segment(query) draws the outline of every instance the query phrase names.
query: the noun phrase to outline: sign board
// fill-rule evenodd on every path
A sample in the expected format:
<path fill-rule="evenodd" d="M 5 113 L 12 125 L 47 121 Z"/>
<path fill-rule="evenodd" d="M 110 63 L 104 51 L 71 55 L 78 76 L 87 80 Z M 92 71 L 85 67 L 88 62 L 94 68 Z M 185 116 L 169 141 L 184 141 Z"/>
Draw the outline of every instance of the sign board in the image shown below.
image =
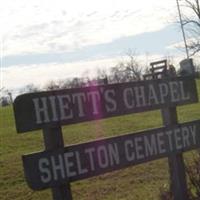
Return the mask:
<path fill-rule="evenodd" d="M 22 95 L 16 98 L 14 105 L 15 116 L 17 132 L 23 132 L 40 129 L 47 127 L 53 127 L 92 120 L 95 120 L 109 117 L 140 112 L 174 106 L 198 102 L 195 80 L 193 77 L 177 77 L 175 78 L 143 81 L 113 84 L 102 86 L 95 86 L 83 88 L 61 90 L 35 93 Z"/>
<path fill-rule="evenodd" d="M 67 181 L 71 182 L 73 181 L 80 180 L 115 170 L 157 159 L 169 156 L 169 155 L 183 152 L 200 147 L 200 120 L 189 122 L 170 127 L 165 127 L 125 135 L 79 144 L 64 147 L 63 149 L 51 151 L 46 151 L 23 156 L 23 164 L 27 181 L 30 187 L 35 190 L 40 190 L 46 188 L 58 186 Z"/>
<path fill-rule="evenodd" d="M 184 75 L 194 75 L 195 71 L 194 65 L 193 64 L 193 60 L 191 59 L 185 59 L 181 61 L 180 64 L 180 73 Z"/>

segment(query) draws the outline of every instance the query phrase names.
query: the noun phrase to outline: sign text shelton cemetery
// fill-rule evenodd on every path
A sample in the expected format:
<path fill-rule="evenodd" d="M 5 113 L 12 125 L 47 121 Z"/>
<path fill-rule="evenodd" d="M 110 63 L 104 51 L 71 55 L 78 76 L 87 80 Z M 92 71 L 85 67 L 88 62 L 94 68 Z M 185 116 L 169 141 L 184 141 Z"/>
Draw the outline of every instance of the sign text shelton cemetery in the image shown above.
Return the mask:
<path fill-rule="evenodd" d="M 38 190 L 59 185 L 61 182 L 81 180 L 87 178 L 107 172 L 131 166 L 164 157 L 170 154 L 194 149 L 200 146 L 200 120 L 182 124 L 175 127 L 167 128 L 159 128 L 138 133 L 134 133 L 96 141 L 89 142 L 87 143 L 68 146 L 61 150 L 57 150 L 49 152 L 42 152 L 23 156 L 24 167 L 27 180 L 31 188 Z"/>

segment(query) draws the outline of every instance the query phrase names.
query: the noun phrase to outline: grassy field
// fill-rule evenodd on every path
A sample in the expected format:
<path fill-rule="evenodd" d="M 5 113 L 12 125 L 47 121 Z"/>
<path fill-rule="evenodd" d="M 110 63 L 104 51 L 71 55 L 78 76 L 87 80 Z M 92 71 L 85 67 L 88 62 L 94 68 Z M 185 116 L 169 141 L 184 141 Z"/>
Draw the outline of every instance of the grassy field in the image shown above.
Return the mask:
<path fill-rule="evenodd" d="M 71 186 L 73 196 L 73 200 L 154 200 L 158 199 L 159 189 L 163 186 L 168 184 L 168 168 L 166 159 L 161 159 L 159 160 L 150 162 L 118 171 L 82 181 L 73 183 Z M 21 157 L 22 154 L 28 154 L 36 151 L 40 151 L 44 149 L 41 131 L 30 132 L 23 134 L 17 134 L 15 128 L 12 107 L 0 107 L 0 190 L 0 200 L 51 200 L 51 192 L 49 189 L 42 191 L 33 191 L 29 189 L 24 179 Z M 93 139 L 112 136 L 150 128 L 155 128 L 162 125 L 160 111 L 153 111 L 144 113 L 111 118 L 94 122 L 77 124 L 63 127 L 63 133 L 65 141 L 65 145 L 88 141 Z M 200 103 L 180 107 L 177 109 L 178 113 L 179 122 L 183 122 L 200 119 Z M 198 88 L 199 98 L 200 100 L 200 81 L 197 82 Z M 185 157 L 187 159 L 188 152 Z"/>

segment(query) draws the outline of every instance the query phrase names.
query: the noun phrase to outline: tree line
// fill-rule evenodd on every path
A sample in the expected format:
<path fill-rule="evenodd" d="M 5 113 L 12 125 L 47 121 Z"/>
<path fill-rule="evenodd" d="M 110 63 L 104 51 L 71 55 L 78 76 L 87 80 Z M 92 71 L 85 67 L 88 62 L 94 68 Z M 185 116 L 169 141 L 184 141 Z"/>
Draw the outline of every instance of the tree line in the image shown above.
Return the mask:
<path fill-rule="evenodd" d="M 111 83 L 118 83 L 132 81 L 137 81 L 142 79 L 143 71 L 142 69 L 146 68 L 139 63 L 136 58 L 136 56 L 130 53 L 127 57 L 126 61 L 122 61 L 120 62 L 115 66 L 111 68 L 109 72 L 105 72 L 107 71 L 103 69 L 97 69 L 97 76 L 92 78 L 88 76 L 79 77 L 67 78 L 63 80 L 59 80 L 57 81 L 51 80 L 48 82 L 41 88 L 33 84 L 29 84 L 25 86 L 19 90 L 19 94 L 29 93 L 43 91 L 48 91 L 62 89 L 76 88 L 92 86 L 93 85 L 99 85 Z M 2 88 L 1 90 L 0 105 L 5 106 L 11 104 L 13 100 L 12 93 L 12 91 Z"/>
<path fill-rule="evenodd" d="M 48 82 L 41 88 L 33 84 L 29 84 L 20 89 L 19 94 L 30 93 L 42 91 L 47 91 L 63 89 L 86 87 L 97 85 L 102 85 L 107 84 L 118 83 L 143 80 L 143 75 L 146 74 L 150 73 L 148 66 L 145 65 L 138 61 L 137 56 L 133 53 L 131 52 L 127 54 L 127 58 L 120 62 L 118 62 L 118 64 L 111 68 L 109 72 L 103 69 L 97 69 L 97 73 L 96 77 L 91 78 L 87 76 L 70 78 L 67 78 L 63 80 L 59 80 L 57 81 L 51 80 Z M 12 104 L 13 100 L 13 96 L 11 91 L 4 88 L 1 89 L 0 105 L 2 106 L 6 106 Z M 195 69 L 197 73 L 200 73 L 200 63 L 196 64 L 195 65 Z M 177 74 L 178 75 L 180 74 L 178 69 Z"/>

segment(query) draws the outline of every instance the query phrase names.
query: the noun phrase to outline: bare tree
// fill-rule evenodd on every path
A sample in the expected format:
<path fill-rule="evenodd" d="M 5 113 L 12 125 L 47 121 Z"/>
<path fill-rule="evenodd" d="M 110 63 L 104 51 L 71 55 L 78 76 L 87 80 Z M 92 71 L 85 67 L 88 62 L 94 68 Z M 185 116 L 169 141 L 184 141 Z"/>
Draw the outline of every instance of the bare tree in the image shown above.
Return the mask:
<path fill-rule="evenodd" d="M 20 93 L 29 93 L 38 92 L 39 90 L 39 88 L 33 84 L 29 84 L 25 86 L 20 90 Z"/>
<path fill-rule="evenodd" d="M 187 42 L 188 43 L 187 45 L 189 52 L 190 50 L 190 55 L 194 55 L 198 53 L 200 53 L 200 7 L 199 0 L 183 0 L 179 2 L 181 2 L 182 10 L 182 18 L 184 29 L 186 33 L 188 39 Z"/>
<path fill-rule="evenodd" d="M 111 69 L 112 79 L 113 82 L 121 82 L 136 81 L 141 80 L 142 74 L 142 68 L 143 68 L 139 62 L 138 61 L 135 54 L 131 51 L 130 50 L 127 54 L 127 59 L 126 59 L 123 61 L 119 62 L 116 66 Z"/>
<path fill-rule="evenodd" d="M 71 88 L 77 88 L 84 87 L 86 83 L 85 84 L 84 78 L 75 77 L 68 82 L 68 87 Z"/>
<path fill-rule="evenodd" d="M 141 80 L 142 74 L 142 68 L 138 61 L 137 61 L 135 53 L 134 53 L 131 51 L 130 50 L 127 54 L 128 58 L 128 61 L 126 63 L 126 67 L 125 72 L 126 70 L 128 80 Z"/>
<path fill-rule="evenodd" d="M 49 91 L 54 90 L 56 90 L 60 88 L 60 85 L 54 81 L 52 80 L 50 80 L 44 87 L 44 89 Z"/>
<path fill-rule="evenodd" d="M 110 75 L 111 82 L 118 83 L 127 81 L 126 80 L 126 78 L 124 74 L 125 67 L 123 62 L 119 62 L 116 66 L 111 68 L 111 77 Z"/>

